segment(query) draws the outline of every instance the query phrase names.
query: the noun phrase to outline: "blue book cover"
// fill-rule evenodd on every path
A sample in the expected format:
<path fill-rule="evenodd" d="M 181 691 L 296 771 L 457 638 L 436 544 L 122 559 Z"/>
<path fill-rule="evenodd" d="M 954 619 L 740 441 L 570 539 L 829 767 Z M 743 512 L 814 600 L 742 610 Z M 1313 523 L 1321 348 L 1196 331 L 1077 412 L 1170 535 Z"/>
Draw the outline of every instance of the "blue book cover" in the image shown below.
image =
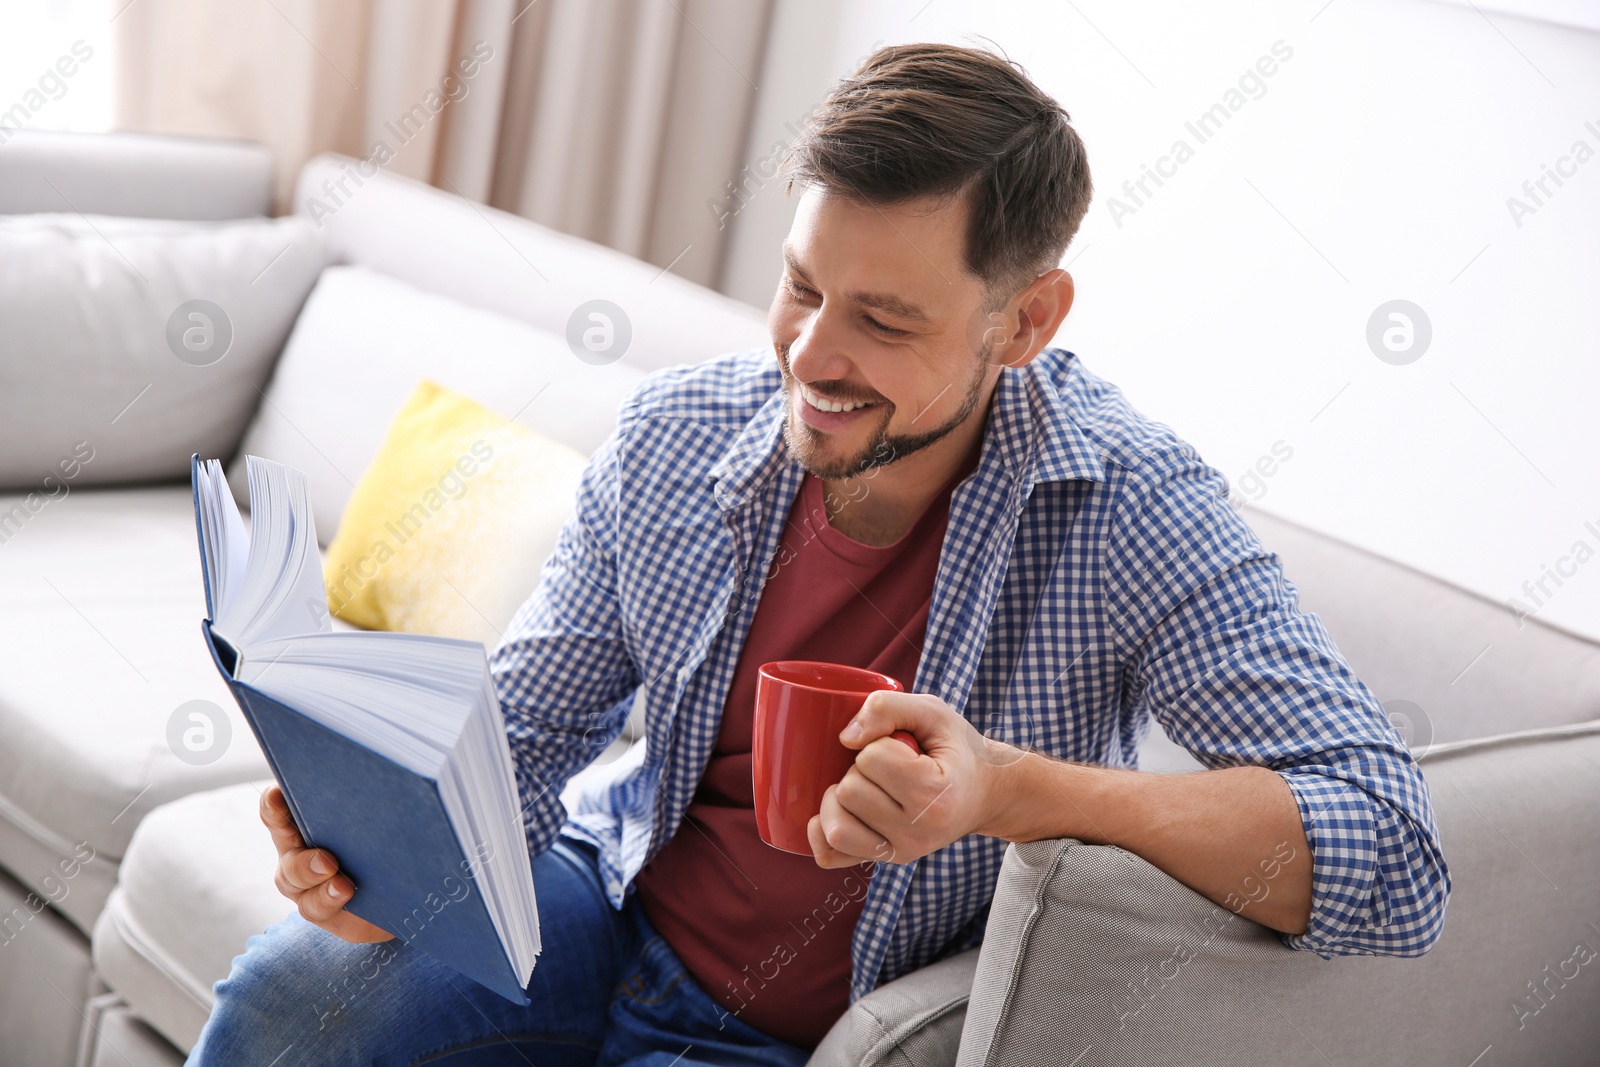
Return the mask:
<path fill-rule="evenodd" d="M 212 658 L 248 722 L 284 794 L 295 823 L 308 847 L 322 847 L 334 854 L 356 889 L 346 909 L 515 1003 L 530 1003 L 489 912 L 479 878 L 496 859 L 488 843 L 461 842 L 442 801 L 438 779 L 417 773 L 235 677 L 243 652 L 214 630 L 212 616 L 202 622 L 202 634 Z M 209 615 L 215 615 L 209 578 L 205 594 Z M 198 454 L 193 457 L 199 523 Z"/>

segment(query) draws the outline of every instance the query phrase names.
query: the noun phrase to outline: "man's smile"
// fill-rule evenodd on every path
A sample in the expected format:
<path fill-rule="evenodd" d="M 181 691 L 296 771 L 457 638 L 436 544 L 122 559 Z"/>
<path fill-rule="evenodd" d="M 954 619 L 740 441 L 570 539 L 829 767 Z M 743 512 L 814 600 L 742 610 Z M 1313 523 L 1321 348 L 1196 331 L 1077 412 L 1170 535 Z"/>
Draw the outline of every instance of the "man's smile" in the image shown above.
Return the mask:
<path fill-rule="evenodd" d="M 843 404 L 820 397 L 807 386 L 795 379 L 796 386 L 792 391 L 795 398 L 793 405 L 794 411 L 802 422 L 817 430 L 833 430 L 849 425 L 883 406 L 883 401 Z"/>
<path fill-rule="evenodd" d="M 800 382 L 796 378 L 796 383 L 805 400 L 813 406 L 823 411 L 839 412 L 843 411 L 847 412 L 862 407 L 872 406 L 879 402 L 873 401 L 860 401 L 842 402 L 827 398 L 818 393 L 805 383 Z"/>

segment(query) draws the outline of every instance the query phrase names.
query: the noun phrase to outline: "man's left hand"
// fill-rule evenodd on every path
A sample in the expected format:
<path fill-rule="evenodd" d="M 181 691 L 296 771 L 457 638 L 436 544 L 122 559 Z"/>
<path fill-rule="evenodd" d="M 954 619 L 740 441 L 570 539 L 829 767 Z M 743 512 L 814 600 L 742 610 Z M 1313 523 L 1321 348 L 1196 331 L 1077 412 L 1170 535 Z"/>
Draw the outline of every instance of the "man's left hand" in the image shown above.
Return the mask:
<path fill-rule="evenodd" d="M 1005 767 L 1023 756 L 1023 751 L 984 737 L 951 706 L 936 696 L 883 690 L 872 692 L 840 735 L 841 742 L 858 753 L 845 777 L 825 792 L 820 813 L 808 823 L 808 837 L 818 866 L 833 869 L 872 861 L 908 863 L 987 826 L 1004 805 Z M 921 748 L 920 754 L 890 735 L 898 729 L 912 733 Z"/>

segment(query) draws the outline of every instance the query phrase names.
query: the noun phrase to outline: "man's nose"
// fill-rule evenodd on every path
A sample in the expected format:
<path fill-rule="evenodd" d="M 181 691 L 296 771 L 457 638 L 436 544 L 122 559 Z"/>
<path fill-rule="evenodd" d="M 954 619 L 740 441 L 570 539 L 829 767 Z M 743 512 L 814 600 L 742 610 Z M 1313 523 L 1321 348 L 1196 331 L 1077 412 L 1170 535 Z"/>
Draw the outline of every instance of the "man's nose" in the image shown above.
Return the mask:
<path fill-rule="evenodd" d="M 842 344 L 831 326 L 820 321 L 821 316 L 812 316 L 789 347 L 788 360 L 790 371 L 795 377 L 804 382 L 824 381 L 849 381 L 856 372 L 856 364 Z"/>

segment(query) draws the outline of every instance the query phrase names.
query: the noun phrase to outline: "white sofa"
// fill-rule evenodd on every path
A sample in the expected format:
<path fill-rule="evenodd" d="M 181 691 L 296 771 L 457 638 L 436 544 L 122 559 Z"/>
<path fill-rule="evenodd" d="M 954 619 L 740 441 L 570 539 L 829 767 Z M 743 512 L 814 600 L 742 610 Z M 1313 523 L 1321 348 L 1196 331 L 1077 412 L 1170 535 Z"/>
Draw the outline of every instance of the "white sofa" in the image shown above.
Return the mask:
<path fill-rule="evenodd" d="M 1145 1048 L 1082 1025 L 1183 935 L 1175 917 L 1203 914 L 1205 903 L 1162 874 L 1116 851 L 1060 841 L 1010 850 L 986 944 L 882 987 L 853 1007 L 812 1059 L 823 1065 L 1072 1062 L 1071 1040 L 1097 1046 L 1081 1063 L 1245 1062 L 1220 1034 L 1248 1034 L 1254 1062 L 1321 1062 L 1313 1047 L 1346 1062 L 1468 1063 L 1459 1048 L 1511 1050 L 1504 1062 L 1551 1063 L 1600 1044 L 1600 982 L 1575 980 L 1525 1029 L 1508 1006 L 1600 916 L 1600 845 L 1594 831 L 1596 717 L 1600 717 L 1600 646 L 1531 621 L 1521 628 L 1501 606 L 1254 510 L 1249 518 L 1367 683 L 1410 726 L 1433 790 L 1457 891 L 1442 942 L 1424 961 L 1323 960 L 1286 950 L 1250 923 L 1205 950 L 1183 984 L 1182 1012 L 1163 1015 L 1159 1044 Z M 224 758 L 198 767 L 175 757 L 167 724 L 180 701 L 205 698 L 233 711 L 199 638 L 203 606 L 187 480 L 152 483 L 85 485 L 43 508 L 0 545 L 0 918 L 0 1041 L 0 1063 L 44 1066 L 179 1063 L 210 1010 L 210 989 L 248 937 L 289 912 L 271 884 L 272 848 L 254 813 L 267 768 L 237 715 Z M 263 442 L 291 450 L 335 512 L 382 429 L 370 412 L 387 411 L 408 380 L 378 379 L 401 340 L 350 292 L 410 293 L 434 313 L 457 306 L 463 330 L 478 340 L 496 331 L 558 355 L 571 310 L 594 297 L 626 307 L 635 337 L 622 361 L 594 373 L 558 375 L 524 420 L 588 453 L 609 428 L 621 390 L 648 369 L 767 343 L 763 314 L 611 251 L 404 180 L 381 177 L 354 185 L 316 230 L 317 290 L 286 314 L 289 350 L 233 444 Z M 56 189 L 70 187 L 77 211 L 203 218 L 243 217 L 265 211 L 270 159 L 252 146 L 161 138 L 19 135 L 0 155 L 0 209 L 19 213 L 63 210 Z M 493 369 L 474 342 L 437 365 L 482 402 L 510 416 L 527 400 L 528 368 Z M 1280 1045 L 1210 1009 L 1252 990 L 1289 993 Z M 380 338 L 364 415 L 327 401 L 358 387 L 346 356 Z M 298 211 L 347 174 L 348 161 L 324 156 L 301 174 Z M 1147 769 L 1182 771 L 1198 765 L 1154 730 L 1141 758 Z M 1319 1007 L 1343 1012 L 1343 1036 L 1306 1016 Z M 1137 952 L 1126 952 L 1129 909 L 1146 917 Z M 584 774 L 598 773 L 632 742 L 632 728 Z M 0 488 L 0 530 L 24 495 Z M 328 352 L 328 379 L 307 372 L 312 352 Z M 0 406 L 11 373 L 0 333 Z M 1093 958 L 1071 956 L 1071 944 L 1098 945 Z M 323 544 L 334 529 L 318 503 Z"/>
<path fill-rule="evenodd" d="M 287 913 L 266 875 L 251 866 L 266 841 L 248 810 L 269 771 L 204 650 L 198 627 L 204 609 L 188 479 L 83 484 L 117 459 L 98 437 L 99 453 L 69 485 L 0 484 L 0 971 L 0 1064 L 55 1067 L 81 1062 L 173 1062 L 172 1043 L 187 1047 L 209 1007 L 210 989 L 250 931 Z M 400 179 L 381 177 L 356 189 L 342 159 L 324 156 L 304 168 L 296 203 L 329 202 L 325 181 L 357 191 L 317 225 L 301 219 L 322 259 L 279 315 L 288 333 L 322 265 L 346 272 L 343 291 L 329 274 L 316 337 L 296 336 L 296 343 L 337 351 L 386 324 L 339 319 L 339 293 L 380 288 L 389 306 L 427 297 L 436 313 L 458 305 L 474 336 L 562 357 L 574 370 L 548 375 L 541 367 L 474 366 L 475 351 L 440 351 L 433 377 L 587 454 L 603 439 L 628 388 L 650 369 L 765 343 L 764 314 L 622 254 Z M 136 135 L 87 136 L 22 132 L 0 152 L 0 207 L 13 214 L 84 212 L 92 221 L 79 235 L 112 271 L 126 249 L 153 285 L 160 280 L 101 213 L 206 220 L 250 217 L 267 210 L 272 159 L 259 145 Z M 371 454 L 412 382 L 374 358 L 370 380 L 338 383 L 347 395 L 316 425 L 283 426 L 288 401 L 268 381 L 270 359 L 255 382 L 278 402 L 254 400 L 222 449 L 202 453 L 229 458 L 250 429 L 259 442 L 304 431 L 344 468 Z M 596 297 L 625 307 L 634 335 L 620 362 L 589 368 L 568 352 L 564 334 L 573 308 Z M 98 388 L 65 370 L 57 386 L 5 358 L 20 341 L 0 322 L 0 421 L 30 419 L 51 430 L 39 409 L 64 391 Z M 168 747 L 168 722 L 176 707 L 190 699 L 209 700 L 229 712 L 232 740 L 222 758 L 203 766 L 184 762 Z M 156 840 L 161 826 L 184 839 L 184 813 L 233 811 L 240 815 L 213 853 L 178 868 Z M 154 418 L 127 447 L 148 454 L 150 434 L 167 433 L 166 452 L 187 462 L 186 428 Z M 86 316 L 132 315 L 113 286 L 83 295 Z M 342 500 L 351 487 L 328 468 L 276 455 L 304 467 L 320 494 Z M 0 430 L 0 464 L 48 475 L 46 462 L 19 461 Z M 118 432 L 158 399 L 153 389 L 109 430 Z M 325 547 L 337 520 L 316 499 L 320 539 Z M 69 450 L 50 442 L 19 442 L 45 456 Z M 178 806 L 144 825 L 145 817 L 180 797 L 201 807 Z M 352 419 L 349 392 L 360 391 L 366 415 Z M 123 1001 L 147 1004 L 153 1031 Z M 521 389 L 549 384 L 534 404 Z M 30 513 L 28 492 L 51 497 Z M 219 928 L 203 923 L 209 900 Z M 349 316 L 374 312 L 370 299 Z"/>

